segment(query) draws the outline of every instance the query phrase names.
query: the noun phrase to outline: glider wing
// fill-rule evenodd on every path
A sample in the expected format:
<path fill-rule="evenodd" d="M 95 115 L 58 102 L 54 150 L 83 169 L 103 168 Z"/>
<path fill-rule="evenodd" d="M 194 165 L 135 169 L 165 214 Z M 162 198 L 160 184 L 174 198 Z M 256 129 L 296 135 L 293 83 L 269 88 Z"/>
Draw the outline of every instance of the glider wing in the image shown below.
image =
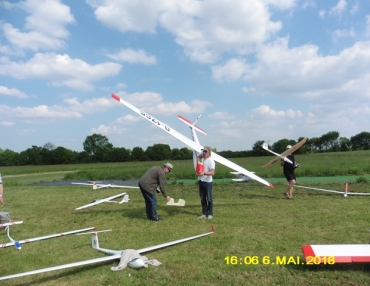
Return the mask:
<path fill-rule="evenodd" d="M 190 139 L 161 122 L 159 120 L 144 112 L 122 99 L 118 96 L 112 93 L 112 97 L 126 106 L 144 118 L 163 130 L 176 138 L 198 153 L 202 153 L 203 146 Z M 217 162 L 222 164 L 251 178 L 254 180 L 259 182 L 271 188 L 275 187 L 270 183 L 238 165 L 221 156 L 214 152 L 212 152 L 212 158 Z"/>

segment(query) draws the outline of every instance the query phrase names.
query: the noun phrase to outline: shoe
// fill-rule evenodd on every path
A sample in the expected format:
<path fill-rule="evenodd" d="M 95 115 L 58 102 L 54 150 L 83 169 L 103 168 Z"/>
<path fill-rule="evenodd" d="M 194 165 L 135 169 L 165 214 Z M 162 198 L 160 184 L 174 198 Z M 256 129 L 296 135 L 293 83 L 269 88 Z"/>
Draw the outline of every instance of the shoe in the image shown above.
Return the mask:
<path fill-rule="evenodd" d="M 214 216 L 210 215 L 209 214 L 208 219 L 212 219 L 213 217 Z"/>
<path fill-rule="evenodd" d="M 288 198 L 289 200 L 289 197 L 287 193 L 285 191 L 283 194 L 287 200 Z"/>
<path fill-rule="evenodd" d="M 207 218 L 207 216 L 203 214 L 197 218 L 200 219 Z"/>
<path fill-rule="evenodd" d="M 151 221 L 163 221 L 165 220 L 159 217 L 157 218 L 152 218 Z"/>

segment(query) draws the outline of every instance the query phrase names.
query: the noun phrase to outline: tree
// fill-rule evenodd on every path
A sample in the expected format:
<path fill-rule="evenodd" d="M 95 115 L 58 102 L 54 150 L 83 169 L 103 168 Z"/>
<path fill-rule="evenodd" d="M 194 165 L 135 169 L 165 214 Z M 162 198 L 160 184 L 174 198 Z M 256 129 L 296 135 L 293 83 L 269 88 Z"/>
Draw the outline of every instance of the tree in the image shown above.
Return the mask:
<path fill-rule="evenodd" d="M 0 166 L 14 166 L 19 164 L 19 153 L 13 151 L 9 149 L 7 149 L 5 150 L 0 152 Z"/>
<path fill-rule="evenodd" d="M 350 139 L 352 147 L 352 150 L 370 150 L 370 132 L 362 132 L 350 138 Z"/>
<path fill-rule="evenodd" d="M 253 156 L 267 156 L 269 153 L 262 148 L 262 144 L 265 142 L 262 140 L 260 140 L 255 142 L 252 148 Z"/>
<path fill-rule="evenodd" d="M 345 137 L 340 137 L 339 140 L 339 147 L 340 151 L 350 151 L 351 149 L 351 143 L 349 139 Z"/>
<path fill-rule="evenodd" d="M 171 158 L 171 149 L 169 145 L 165 144 L 155 144 L 152 146 L 147 147 L 146 151 L 145 152 L 146 155 L 149 160 L 154 161 L 167 160 Z"/>
<path fill-rule="evenodd" d="M 109 153 L 113 150 L 113 146 L 109 141 L 107 137 L 100 134 L 93 133 L 95 134 L 87 136 L 84 142 L 83 143 L 83 147 L 86 152 L 91 156 L 93 162 L 107 162 L 107 158 L 109 157 Z"/>
<path fill-rule="evenodd" d="M 131 153 L 131 160 L 134 161 L 145 161 L 147 159 L 144 151 L 141 147 L 134 147 Z"/>
<path fill-rule="evenodd" d="M 339 136 L 339 132 L 335 131 L 331 131 L 327 133 L 322 135 L 320 138 L 322 150 L 328 152 L 334 152 L 338 150 L 339 148 L 339 144 L 338 140 Z"/>
<path fill-rule="evenodd" d="M 294 140 L 284 139 L 282 139 L 276 142 L 272 145 L 272 150 L 275 152 L 280 154 L 286 151 L 286 147 L 289 145 L 290 145 L 294 146 L 297 142 Z"/>

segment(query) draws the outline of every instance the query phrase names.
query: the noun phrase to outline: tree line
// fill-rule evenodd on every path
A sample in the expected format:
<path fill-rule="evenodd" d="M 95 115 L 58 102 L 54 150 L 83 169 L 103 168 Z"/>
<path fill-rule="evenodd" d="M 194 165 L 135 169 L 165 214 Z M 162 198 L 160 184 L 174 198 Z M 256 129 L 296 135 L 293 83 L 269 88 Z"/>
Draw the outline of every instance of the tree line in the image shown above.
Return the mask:
<path fill-rule="evenodd" d="M 185 147 L 180 149 L 176 148 L 171 149 L 169 145 L 165 144 L 155 144 L 152 146 L 148 146 L 146 150 L 140 147 L 135 147 L 131 150 L 123 147 L 115 147 L 111 144 L 106 136 L 99 134 L 94 134 L 86 137 L 83 146 L 84 151 L 78 152 L 62 147 L 57 147 L 53 144 L 49 142 L 45 143 L 43 147 L 33 146 L 19 153 L 9 149 L 3 150 L 0 147 L 0 166 L 41 165 L 66 164 L 88 163 L 111 162 L 146 161 L 177 160 L 184 160 L 192 158 L 192 150 Z M 331 131 L 319 137 L 309 138 L 301 148 L 296 151 L 297 154 L 365 150 L 370 150 L 370 132 L 362 132 L 350 138 L 340 137 L 339 132 L 335 131 Z M 263 140 L 256 141 L 251 150 L 243 151 L 221 151 L 217 153 L 222 156 L 228 158 L 248 157 L 257 156 L 272 156 L 262 148 Z M 278 153 L 284 152 L 287 145 L 294 145 L 305 137 L 301 137 L 296 140 L 282 139 L 268 146 L 270 149 Z"/>

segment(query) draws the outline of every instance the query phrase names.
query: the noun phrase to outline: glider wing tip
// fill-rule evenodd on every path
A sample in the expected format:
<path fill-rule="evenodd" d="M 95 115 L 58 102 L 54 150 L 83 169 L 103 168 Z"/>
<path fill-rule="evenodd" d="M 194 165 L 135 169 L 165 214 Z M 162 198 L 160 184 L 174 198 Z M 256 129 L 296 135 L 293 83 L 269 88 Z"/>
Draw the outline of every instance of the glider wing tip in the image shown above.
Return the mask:
<path fill-rule="evenodd" d="M 212 234 L 213 233 L 215 232 L 215 228 L 214 225 L 211 225 Z"/>
<path fill-rule="evenodd" d="M 112 94 L 111 96 L 118 101 L 120 101 L 120 97 L 119 97 L 113 93 Z"/>
<path fill-rule="evenodd" d="M 274 187 L 272 183 L 269 183 L 269 187 L 273 189 Z"/>

